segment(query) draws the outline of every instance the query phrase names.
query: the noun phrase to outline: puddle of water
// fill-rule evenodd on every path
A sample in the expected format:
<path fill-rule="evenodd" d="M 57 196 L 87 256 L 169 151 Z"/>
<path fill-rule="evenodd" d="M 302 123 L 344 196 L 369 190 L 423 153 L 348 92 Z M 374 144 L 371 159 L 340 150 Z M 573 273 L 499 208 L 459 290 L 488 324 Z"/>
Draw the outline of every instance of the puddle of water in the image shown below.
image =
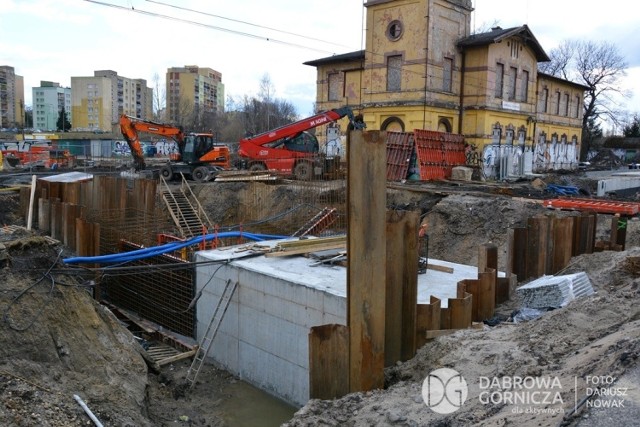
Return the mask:
<path fill-rule="evenodd" d="M 233 384 L 226 386 L 224 392 L 230 396 L 219 405 L 222 412 L 222 417 L 227 423 L 229 427 L 277 427 L 289 420 L 298 409 L 255 387 L 242 381 L 238 381 Z"/>

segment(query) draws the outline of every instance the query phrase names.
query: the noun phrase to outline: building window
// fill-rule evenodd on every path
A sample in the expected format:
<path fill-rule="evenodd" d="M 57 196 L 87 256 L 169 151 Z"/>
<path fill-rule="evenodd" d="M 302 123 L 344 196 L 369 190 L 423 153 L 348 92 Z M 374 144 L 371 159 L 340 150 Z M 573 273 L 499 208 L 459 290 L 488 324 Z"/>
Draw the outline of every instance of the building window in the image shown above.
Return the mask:
<path fill-rule="evenodd" d="M 452 84 L 453 62 L 453 58 L 444 58 L 443 69 L 443 91 L 452 92 Z"/>
<path fill-rule="evenodd" d="M 402 36 L 403 32 L 403 26 L 401 22 L 397 20 L 392 20 L 389 24 L 386 31 L 387 38 L 392 41 L 397 41 Z"/>
<path fill-rule="evenodd" d="M 508 145 L 513 145 L 513 142 L 515 130 L 513 126 L 514 125 L 509 125 L 506 127 L 505 136 L 505 144 Z"/>
<path fill-rule="evenodd" d="M 518 143 L 519 145 L 523 145 L 525 144 L 526 136 L 526 128 L 523 126 L 521 126 L 518 130 Z"/>
<path fill-rule="evenodd" d="M 508 98 L 510 100 L 515 100 L 516 88 L 517 72 L 517 68 L 515 67 L 510 67 L 509 79 Z"/>
<path fill-rule="evenodd" d="M 339 73 L 330 73 L 328 76 L 328 101 L 339 101 L 341 93 L 340 88 L 340 77 Z"/>
<path fill-rule="evenodd" d="M 499 122 L 497 122 L 497 123 L 493 125 L 492 136 L 492 144 L 495 145 L 500 145 L 501 138 L 502 132 L 502 128 Z"/>
<path fill-rule="evenodd" d="M 527 71 L 523 71 L 522 76 L 521 97 L 522 102 L 527 102 L 528 98 L 528 92 L 529 76 L 529 72 Z"/>
<path fill-rule="evenodd" d="M 405 126 L 403 121 L 397 117 L 393 116 L 385 119 L 382 123 L 380 128 L 381 130 L 399 132 L 404 132 Z"/>
<path fill-rule="evenodd" d="M 402 55 L 394 55 L 387 58 L 387 91 L 399 91 L 401 88 Z"/>
<path fill-rule="evenodd" d="M 438 131 L 441 132 L 451 133 L 452 129 L 451 120 L 448 118 L 440 117 L 438 123 Z"/>
<path fill-rule="evenodd" d="M 511 41 L 510 45 L 511 51 L 511 57 L 515 59 L 517 59 L 519 55 L 519 53 L 520 43 L 516 41 Z"/>
<path fill-rule="evenodd" d="M 544 113 L 547 113 L 548 109 L 548 103 L 549 91 L 546 87 L 542 92 L 541 94 L 540 101 L 539 110 Z"/>
<path fill-rule="evenodd" d="M 564 111 L 564 115 L 568 117 L 569 115 L 569 108 L 570 104 L 569 99 L 569 94 L 565 94 L 565 100 Z"/>
<path fill-rule="evenodd" d="M 581 103 L 580 100 L 580 96 L 576 95 L 575 100 L 575 110 L 574 114 L 575 118 L 579 118 L 580 111 L 580 107 Z"/>
<path fill-rule="evenodd" d="M 500 63 L 496 63 L 496 76 L 495 97 L 498 98 L 502 98 L 503 94 L 503 90 L 504 70 L 504 65 Z"/>
<path fill-rule="evenodd" d="M 555 114 L 558 115 L 560 114 L 560 103 L 561 95 L 559 91 L 556 91 L 556 95 Z"/>

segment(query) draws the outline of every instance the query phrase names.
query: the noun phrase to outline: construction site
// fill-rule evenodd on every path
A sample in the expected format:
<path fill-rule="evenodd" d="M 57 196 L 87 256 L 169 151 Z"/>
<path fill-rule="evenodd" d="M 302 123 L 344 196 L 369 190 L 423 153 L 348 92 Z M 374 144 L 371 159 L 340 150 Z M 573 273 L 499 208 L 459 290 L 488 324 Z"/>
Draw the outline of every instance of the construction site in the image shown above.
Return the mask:
<path fill-rule="evenodd" d="M 240 171 L 203 171 L 199 178 L 178 172 L 149 177 L 97 165 L 37 174 L 8 168 L 1 176 L 0 211 L 0 309 L 3 315 L 0 330 L 0 424 L 14 426 L 73 426 L 78 425 L 167 426 L 457 425 L 592 426 L 633 424 L 639 401 L 637 357 L 640 351 L 640 333 L 637 302 L 640 267 L 637 173 L 608 171 L 605 177 L 592 177 L 582 170 L 556 171 L 515 180 L 485 181 L 466 162 L 463 141 L 439 132 L 404 133 L 353 130 L 347 156 L 329 176 L 313 179 L 301 168 L 286 176 L 261 167 Z M 431 372 L 444 368 L 454 370 L 465 379 L 464 398 L 453 410 L 444 410 L 425 389 Z M 503 398 L 518 387 L 505 386 L 503 378 L 552 378 L 553 400 L 516 402 Z M 407 180 L 411 152 L 417 153 L 417 180 Z M 596 393 L 592 390 L 625 390 L 625 394 Z M 593 387 L 593 378 L 607 383 Z M 610 408 L 613 399 L 623 407 Z"/>

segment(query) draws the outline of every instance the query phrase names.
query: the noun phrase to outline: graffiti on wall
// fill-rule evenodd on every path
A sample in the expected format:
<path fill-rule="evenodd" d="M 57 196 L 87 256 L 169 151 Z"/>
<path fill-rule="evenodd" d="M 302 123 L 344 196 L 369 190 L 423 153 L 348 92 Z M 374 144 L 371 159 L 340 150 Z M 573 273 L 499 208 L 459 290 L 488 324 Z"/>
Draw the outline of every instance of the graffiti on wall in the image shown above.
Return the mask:
<path fill-rule="evenodd" d="M 168 141 L 166 140 L 163 140 L 155 142 L 156 155 L 164 157 L 173 154 L 179 153 L 178 147 L 176 142 L 172 140 Z"/>
<path fill-rule="evenodd" d="M 577 137 L 575 134 L 569 141 L 564 133 L 559 138 L 556 133 L 552 134 L 550 139 L 543 131 L 539 136 L 536 142 L 533 169 L 534 172 L 544 172 L 556 170 L 575 170 L 578 165 L 578 148 Z"/>

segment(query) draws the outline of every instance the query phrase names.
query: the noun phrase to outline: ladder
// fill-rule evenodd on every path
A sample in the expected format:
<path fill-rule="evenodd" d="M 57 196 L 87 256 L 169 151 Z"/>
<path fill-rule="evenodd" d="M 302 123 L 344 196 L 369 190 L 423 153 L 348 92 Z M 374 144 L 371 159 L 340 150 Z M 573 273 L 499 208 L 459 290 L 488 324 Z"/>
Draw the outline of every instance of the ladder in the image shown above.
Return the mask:
<path fill-rule="evenodd" d="M 292 235 L 292 237 L 302 237 L 308 234 L 317 235 L 331 225 L 337 220 L 336 209 L 334 208 L 325 207 Z"/>
<path fill-rule="evenodd" d="M 192 363 L 186 375 L 186 379 L 190 384 L 190 388 L 194 387 L 198 375 L 215 337 L 237 286 L 237 282 L 232 282 L 229 278 L 226 283 L 222 294 L 215 309 L 211 320 L 194 356 Z"/>

